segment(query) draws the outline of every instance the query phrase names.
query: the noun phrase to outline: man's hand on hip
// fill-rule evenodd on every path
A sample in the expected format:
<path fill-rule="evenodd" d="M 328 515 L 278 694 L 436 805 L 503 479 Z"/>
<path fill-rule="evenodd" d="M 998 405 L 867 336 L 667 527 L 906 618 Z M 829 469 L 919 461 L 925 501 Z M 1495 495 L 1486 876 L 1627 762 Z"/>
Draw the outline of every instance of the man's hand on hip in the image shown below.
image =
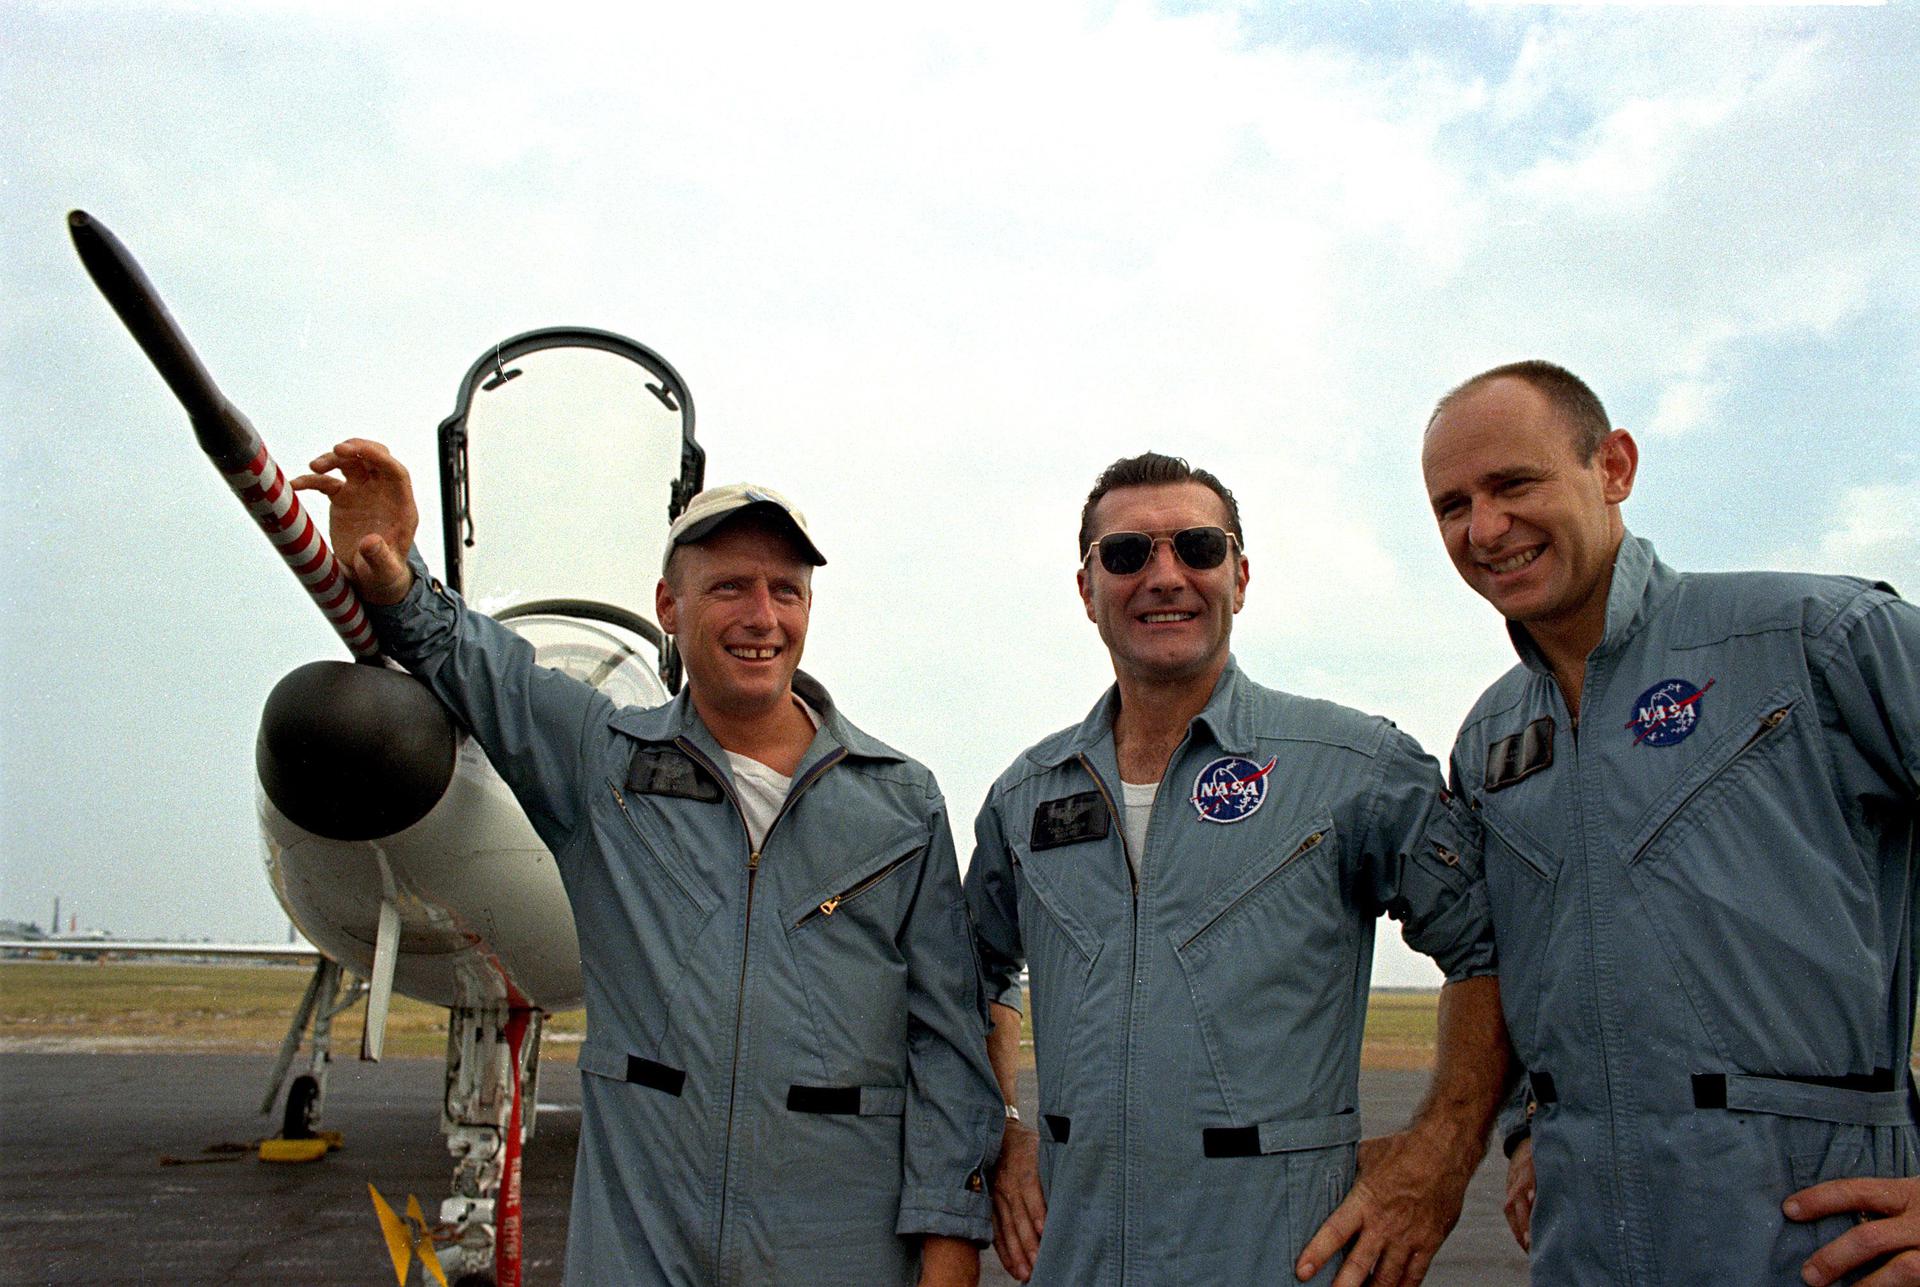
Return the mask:
<path fill-rule="evenodd" d="M 1824 1287 L 1850 1272 L 1871 1266 L 1877 1270 L 1864 1282 L 1872 1287 L 1913 1287 L 1920 1282 L 1920 1178 L 1852 1178 L 1829 1181 L 1799 1191 L 1786 1198 L 1783 1211 L 1792 1220 L 1809 1221 L 1840 1214 L 1854 1214 L 1859 1221 L 1854 1227 L 1824 1245 L 1804 1265 L 1801 1278 L 1812 1287 Z"/>
<path fill-rule="evenodd" d="M 1369 1281 L 1377 1287 L 1416 1287 L 1424 1278 L 1435 1253 L 1457 1221 L 1473 1166 L 1461 1167 L 1459 1158 L 1418 1127 L 1393 1135 L 1360 1142 L 1356 1181 L 1346 1198 L 1310 1240 L 1295 1268 L 1300 1280 L 1309 1279 L 1344 1246 L 1347 1258 L 1335 1280 L 1335 1287 L 1357 1287 Z"/>

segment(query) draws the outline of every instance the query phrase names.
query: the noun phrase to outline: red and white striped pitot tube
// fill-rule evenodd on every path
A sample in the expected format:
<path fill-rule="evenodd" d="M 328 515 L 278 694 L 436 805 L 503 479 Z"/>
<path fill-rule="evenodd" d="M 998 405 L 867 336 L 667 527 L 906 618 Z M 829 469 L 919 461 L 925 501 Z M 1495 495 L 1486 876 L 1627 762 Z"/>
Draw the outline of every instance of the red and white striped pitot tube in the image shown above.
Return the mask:
<path fill-rule="evenodd" d="M 286 479 L 245 417 L 223 396 L 133 256 L 105 226 L 78 210 L 69 213 L 68 224 L 77 253 L 98 287 L 186 411 L 201 446 L 297 576 L 357 659 L 377 659 L 380 655 L 372 627 L 352 585 Z"/>
<path fill-rule="evenodd" d="M 380 655 L 374 631 L 354 589 L 310 514 L 301 506 L 286 477 L 262 444 L 244 469 L 222 472 L 225 479 L 356 658 L 374 658 Z"/>

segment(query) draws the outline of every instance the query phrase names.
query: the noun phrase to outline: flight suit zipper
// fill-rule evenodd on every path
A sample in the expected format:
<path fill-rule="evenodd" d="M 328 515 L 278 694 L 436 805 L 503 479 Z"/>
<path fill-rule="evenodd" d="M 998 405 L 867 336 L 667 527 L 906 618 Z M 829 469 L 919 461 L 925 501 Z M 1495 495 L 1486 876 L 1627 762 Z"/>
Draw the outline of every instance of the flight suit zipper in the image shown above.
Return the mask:
<path fill-rule="evenodd" d="M 749 843 L 745 912 L 737 989 L 718 1218 L 716 1222 L 715 1264 L 722 1282 L 726 1280 L 724 1265 L 727 1206 L 740 1055 L 740 1039 L 743 1022 L 747 976 L 750 953 L 753 899 L 758 868 L 767 842 L 796 800 L 831 767 L 847 756 L 846 748 L 836 748 L 792 784 L 785 800 L 770 821 L 759 845 L 755 847 L 744 811 L 725 774 L 696 744 L 684 736 L 674 739 L 677 747 L 708 770 L 733 807 Z"/>
<path fill-rule="evenodd" d="M 1790 702 L 1764 716 L 1748 739 L 1723 763 L 1691 790 L 1675 809 L 1669 812 L 1644 843 L 1637 848 L 1628 865 L 1636 864 L 1654 845 L 1672 822 L 1682 814 L 1699 795 L 1742 759 L 1753 747 L 1777 729 L 1785 720 L 1797 702 Z"/>
<path fill-rule="evenodd" d="M 1124 813 L 1117 809 L 1111 792 L 1087 755 L 1082 752 L 1077 758 L 1094 783 L 1106 806 L 1113 826 L 1118 830 L 1125 864 L 1129 876 L 1132 925 L 1128 977 L 1128 1018 L 1123 1054 L 1123 1079 L 1120 1117 L 1123 1125 L 1127 1120 L 1131 1102 L 1132 1042 L 1132 1020 L 1138 975 L 1139 899 L 1139 870 L 1127 840 Z M 1128 1170 L 1124 1137 L 1120 1170 L 1121 1180 L 1120 1207 L 1123 1217 L 1128 1205 Z M 1126 1241 L 1123 1233 L 1120 1251 L 1120 1283 L 1126 1283 Z"/>
<path fill-rule="evenodd" d="M 834 895 L 806 912 L 794 925 L 795 930 L 802 927 L 818 916 L 831 917 L 842 904 L 866 892 L 907 863 L 923 850 L 916 848 L 897 858 L 848 889 Z"/>
<path fill-rule="evenodd" d="M 1606 1218 L 1613 1222 L 1623 1265 L 1629 1270 L 1625 1287 L 1637 1285 L 1630 1230 L 1634 1220 L 1621 1171 L 1623 1150 L 1615 1062 L 1626 1042 L 1609 1031 L 1608 1017 L 1600 1011 L 1596 998 L 1610 986 L 1614 969 L 1610 954 L 1611 922 L 1595 891 L 1596 865 L 1588 859 L 1592 845 L 1587 833 L 1587 791 L 1581 768 L 1580 715 L 1592 706 L 1589 698 L 1599 691 L 1602 665 L 1590 655 L 1584 667 L 1579 711 L 1567 702 L 1556 680 L 1551 686 L 1569 715 L 1569 740 L 1574 797 L 1573 829 L 1580 836 L 1579 889 L 1586 929 L 1586 966 L 1591 983 L 1585 990 L 1598 1050 L 1606 1116 L 1606 1155 L 1613 1163 L 1608 1180 L 1612 1209 Z"/>
<path fill-rule="evenodd" d="M 1314 832 L 1301 841 L 1288 857 L 1237 897 L 1190 936 L 1179 947 L 1183 952 L 1216 924 L 1284 871 L 1295 861 L 1319 846 L 1325 838 L 1326 830 L 1322 829 Z"/>

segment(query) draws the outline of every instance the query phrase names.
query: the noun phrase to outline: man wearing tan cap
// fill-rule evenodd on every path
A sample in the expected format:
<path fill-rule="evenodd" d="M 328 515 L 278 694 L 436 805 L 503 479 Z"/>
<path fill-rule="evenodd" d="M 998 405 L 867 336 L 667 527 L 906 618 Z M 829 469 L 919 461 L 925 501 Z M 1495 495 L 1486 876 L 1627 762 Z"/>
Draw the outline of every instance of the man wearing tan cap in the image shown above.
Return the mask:
<path fill-rule="evenodd" d="M 369 607 L 384 650 L 422 678 L 477 738 L 556 857 L 575 911 L 589 1031 L 581 1052 L 583 1115 L 567 1254 L 568 1283 L 721 1284 L 974 1284 L 991 1224 L 983 1180 L 1001 1137 L 1001 1103 L 985 1058 L 985 1014 L 944 802 L 929 771 L 847 723 L 821 685 L 797 669 L 810 619 L 812 568 L 825 563 L 798 509 L 772 489 L 738 484 L 700 493 L 672 527 L 655 603 L 660 626 L 676 638 L 689 681 L 663 708 L 619 708 L 596 689 L 536 664 L 532 646 L 430 579 L 411 545 L 417 518 L 406 470 L 379 444 L 354 439 L 321 456 L 295 485 L 330 496 L 333 543 Z"/>

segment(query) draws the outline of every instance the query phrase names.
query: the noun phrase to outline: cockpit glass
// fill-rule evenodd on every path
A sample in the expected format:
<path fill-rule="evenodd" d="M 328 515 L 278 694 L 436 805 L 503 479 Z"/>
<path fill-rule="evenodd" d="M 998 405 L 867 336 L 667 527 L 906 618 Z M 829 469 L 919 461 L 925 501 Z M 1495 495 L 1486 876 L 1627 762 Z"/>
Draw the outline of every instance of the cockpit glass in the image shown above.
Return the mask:
<path fill-rule="evenodd" d="M 654 391 L 662 385 L 655 373 L 618 354 L 586 348 L 556 346 L 515 356 L 474 390 L 466 419 L 468 511 L 471 543 L 462 551 L 467 599 L 489 613 L 525 601 L 554 598 L 583 599 L 612 604 L 653 620 L 653 598 L 666 536 L 671 486 L 681 473 L 682 413 Z"/>
<path fill-rule="evenodd" d="M 561 671 L 602 691 L 617 705 L 651 707 L 664 703 L 670 697 L 654 669 L 654 646 L 637 634 L 605 623 L 547 614 L 534 614 L 514 617 L 509 624 L 534 645 L 537 664 Z"/>

